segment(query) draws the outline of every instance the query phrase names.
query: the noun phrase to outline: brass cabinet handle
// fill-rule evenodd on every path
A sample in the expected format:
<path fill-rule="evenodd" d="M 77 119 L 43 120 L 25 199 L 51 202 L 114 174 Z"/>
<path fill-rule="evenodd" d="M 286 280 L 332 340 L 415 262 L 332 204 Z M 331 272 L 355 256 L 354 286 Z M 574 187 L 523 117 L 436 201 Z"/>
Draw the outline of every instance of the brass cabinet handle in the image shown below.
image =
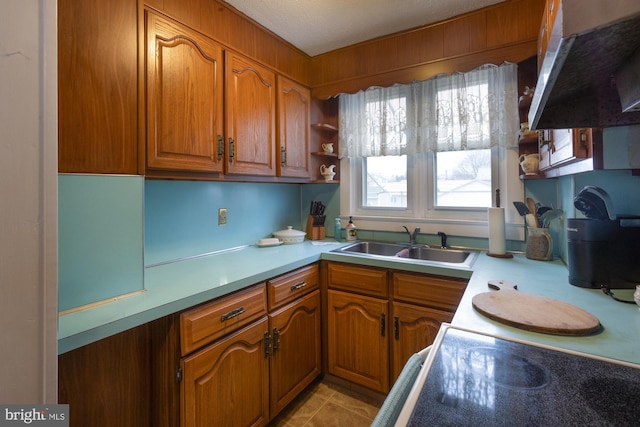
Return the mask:
<path fill-rule="evenodd" d="M 229 139 L 229 162 L 232 163 L 234 158 L 235 150 L 235 143 L 233 138 L 231 136 Z"/>
<path fill-rule="evenodd" d="M 293 291 L 298 290 L 306 286 L 308 284 L 304 281 L 302 282 L 300 282 L 291 286 L 290 290 Z"/>
<path fill-rule="evenodd" d="M 224 154 L 224 140 L 221 134 L 217 136 L 218 150 L 218 161 L 219 161 L 223 158 Z"/>
<path fill-rule="evenodd" d="M 264 344 L 264 352 L 265 358 L 269 358 L 270 354 L 270 348 L 271 342 L 270 338 L 269 331 L 265 331 L 264 334 L 264 340 L 263 338 Z"/>
<path fill-rule="evenodd" d="M 275 354 L 279 349 L 279 332 L 277 328 L 274 328 L 273 331 L 273 336 L 272 345 L 273 353 L 275 356 Z"/>
<path fill-rule="evenodd" d="M 397 340 L 399 340 L 399 319 L 396 315 L 394 318 L 394 338 Z"/>
<path fill-rule="evenodd" d="M 239 308 L 234 309 L 229 312 L 222 315 L 221 317 L 221 321 L 224 322 L 241 314 L 245 311 L 243 307 L 239 307 Z"/>

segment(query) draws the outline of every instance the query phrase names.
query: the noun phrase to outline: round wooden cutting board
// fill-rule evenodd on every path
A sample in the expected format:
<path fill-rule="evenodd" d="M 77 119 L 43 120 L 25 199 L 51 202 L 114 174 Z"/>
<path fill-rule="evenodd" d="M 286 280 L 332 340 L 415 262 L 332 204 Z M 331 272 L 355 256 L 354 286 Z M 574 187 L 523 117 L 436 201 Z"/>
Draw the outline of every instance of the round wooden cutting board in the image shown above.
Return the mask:
<path fill-rule="evenodd" d="M 475 295 L 472 300 L 473 307 L 479 312 L 489 318 L 508 325 L 530 331 L 556 335 L 578 336 L 591 334 L 599 330 L 602 326 L 597 318 L 580 308 L 570 304 L 550 298 L 536 295 L 532 295 L 519 292 L 515 284 L 499 280 L 488 282 L 489 287 L 496 290 Z"/>

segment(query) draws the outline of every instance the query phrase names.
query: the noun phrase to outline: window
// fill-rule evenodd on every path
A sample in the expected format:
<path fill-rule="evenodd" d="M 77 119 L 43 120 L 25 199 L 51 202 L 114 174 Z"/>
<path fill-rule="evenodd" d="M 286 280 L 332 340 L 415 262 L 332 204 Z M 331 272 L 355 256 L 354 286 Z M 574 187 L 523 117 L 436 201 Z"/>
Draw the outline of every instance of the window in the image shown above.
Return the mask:
<path fill-rule="evenodd" d="M 492 207 L 491 154 L 490 148 L 481 150 L 440 152 L 436 154 L 435 173 L 435 196 L 434 205 L 438 207 L 450 207 L 461 208 L 465 207 L 476 208 Z"/>
<path fill-rule="evenodd" d="M 504 204 L 508 203 L 508 194 L 521 193 L 523 187 L 518 175 L 517 135 L 519 126 L 517 111 L 517 85 L 514 79 L 509 80 L 492 74 L 498 66 L 485 66 L 474 72 L 452 76 L 441 76 L 415 84 L 372 89 L 353 95 L 341 95 L 340 104 L 341 214 L 357 216 L 360 227 L 384 230 L 398 230 L 399 224 L 435 224 L 438 228 L 445 224 L 455 224 L 457 228 L 468 227 L 465 235 L 486 237 L 487 208 L 493 206 L 495 191 L 500 188 Z M 510 64 L 509 71 L 511 78 L 515 76 L 515 66 Z M 508 220 L 518 221 L 520 217 L 507 215 Z M 503 85 L 495 89 L 496 81 Z"/>
<path fill-rule="evenodd" d="M 406 208 L 408 192 L 407 183 L 407 159 L 404 154 L 403 156 L 397 156 L 373 157 L 364 158 L 364 173 L 365 177 L 362 191 L 363 195 L 362 200 L 362 206 L 366 208 L 380 207 L 381 208 Z"/>

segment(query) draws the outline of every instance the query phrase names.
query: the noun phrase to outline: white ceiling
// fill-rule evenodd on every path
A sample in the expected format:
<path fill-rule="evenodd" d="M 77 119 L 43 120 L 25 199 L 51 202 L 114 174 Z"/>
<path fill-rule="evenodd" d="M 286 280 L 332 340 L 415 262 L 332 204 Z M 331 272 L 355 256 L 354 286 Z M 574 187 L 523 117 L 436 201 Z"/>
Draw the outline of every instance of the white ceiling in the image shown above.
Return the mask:
<path fill-rule="evenodd" d="M 381 36 L 437 22 L 461 14 L 501 2 L 506 0 L 226 0 L 227 3 L 303 51 L 312 56 Z"/>

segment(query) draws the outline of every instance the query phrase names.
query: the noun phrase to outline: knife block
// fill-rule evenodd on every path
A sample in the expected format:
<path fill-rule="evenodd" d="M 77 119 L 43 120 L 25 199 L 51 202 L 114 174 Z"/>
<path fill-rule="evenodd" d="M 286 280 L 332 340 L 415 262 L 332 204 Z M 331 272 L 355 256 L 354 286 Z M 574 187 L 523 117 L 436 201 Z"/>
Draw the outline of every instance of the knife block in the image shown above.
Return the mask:
<path fill-rule="evenodd" d="M 307 238 L 311 240 L 321 240 L 325 239 L 325 229 L 324 225 L 314 225 L 315 218 L 312 214 L 308 216 L 307 224 L 306 228 Z"/>

